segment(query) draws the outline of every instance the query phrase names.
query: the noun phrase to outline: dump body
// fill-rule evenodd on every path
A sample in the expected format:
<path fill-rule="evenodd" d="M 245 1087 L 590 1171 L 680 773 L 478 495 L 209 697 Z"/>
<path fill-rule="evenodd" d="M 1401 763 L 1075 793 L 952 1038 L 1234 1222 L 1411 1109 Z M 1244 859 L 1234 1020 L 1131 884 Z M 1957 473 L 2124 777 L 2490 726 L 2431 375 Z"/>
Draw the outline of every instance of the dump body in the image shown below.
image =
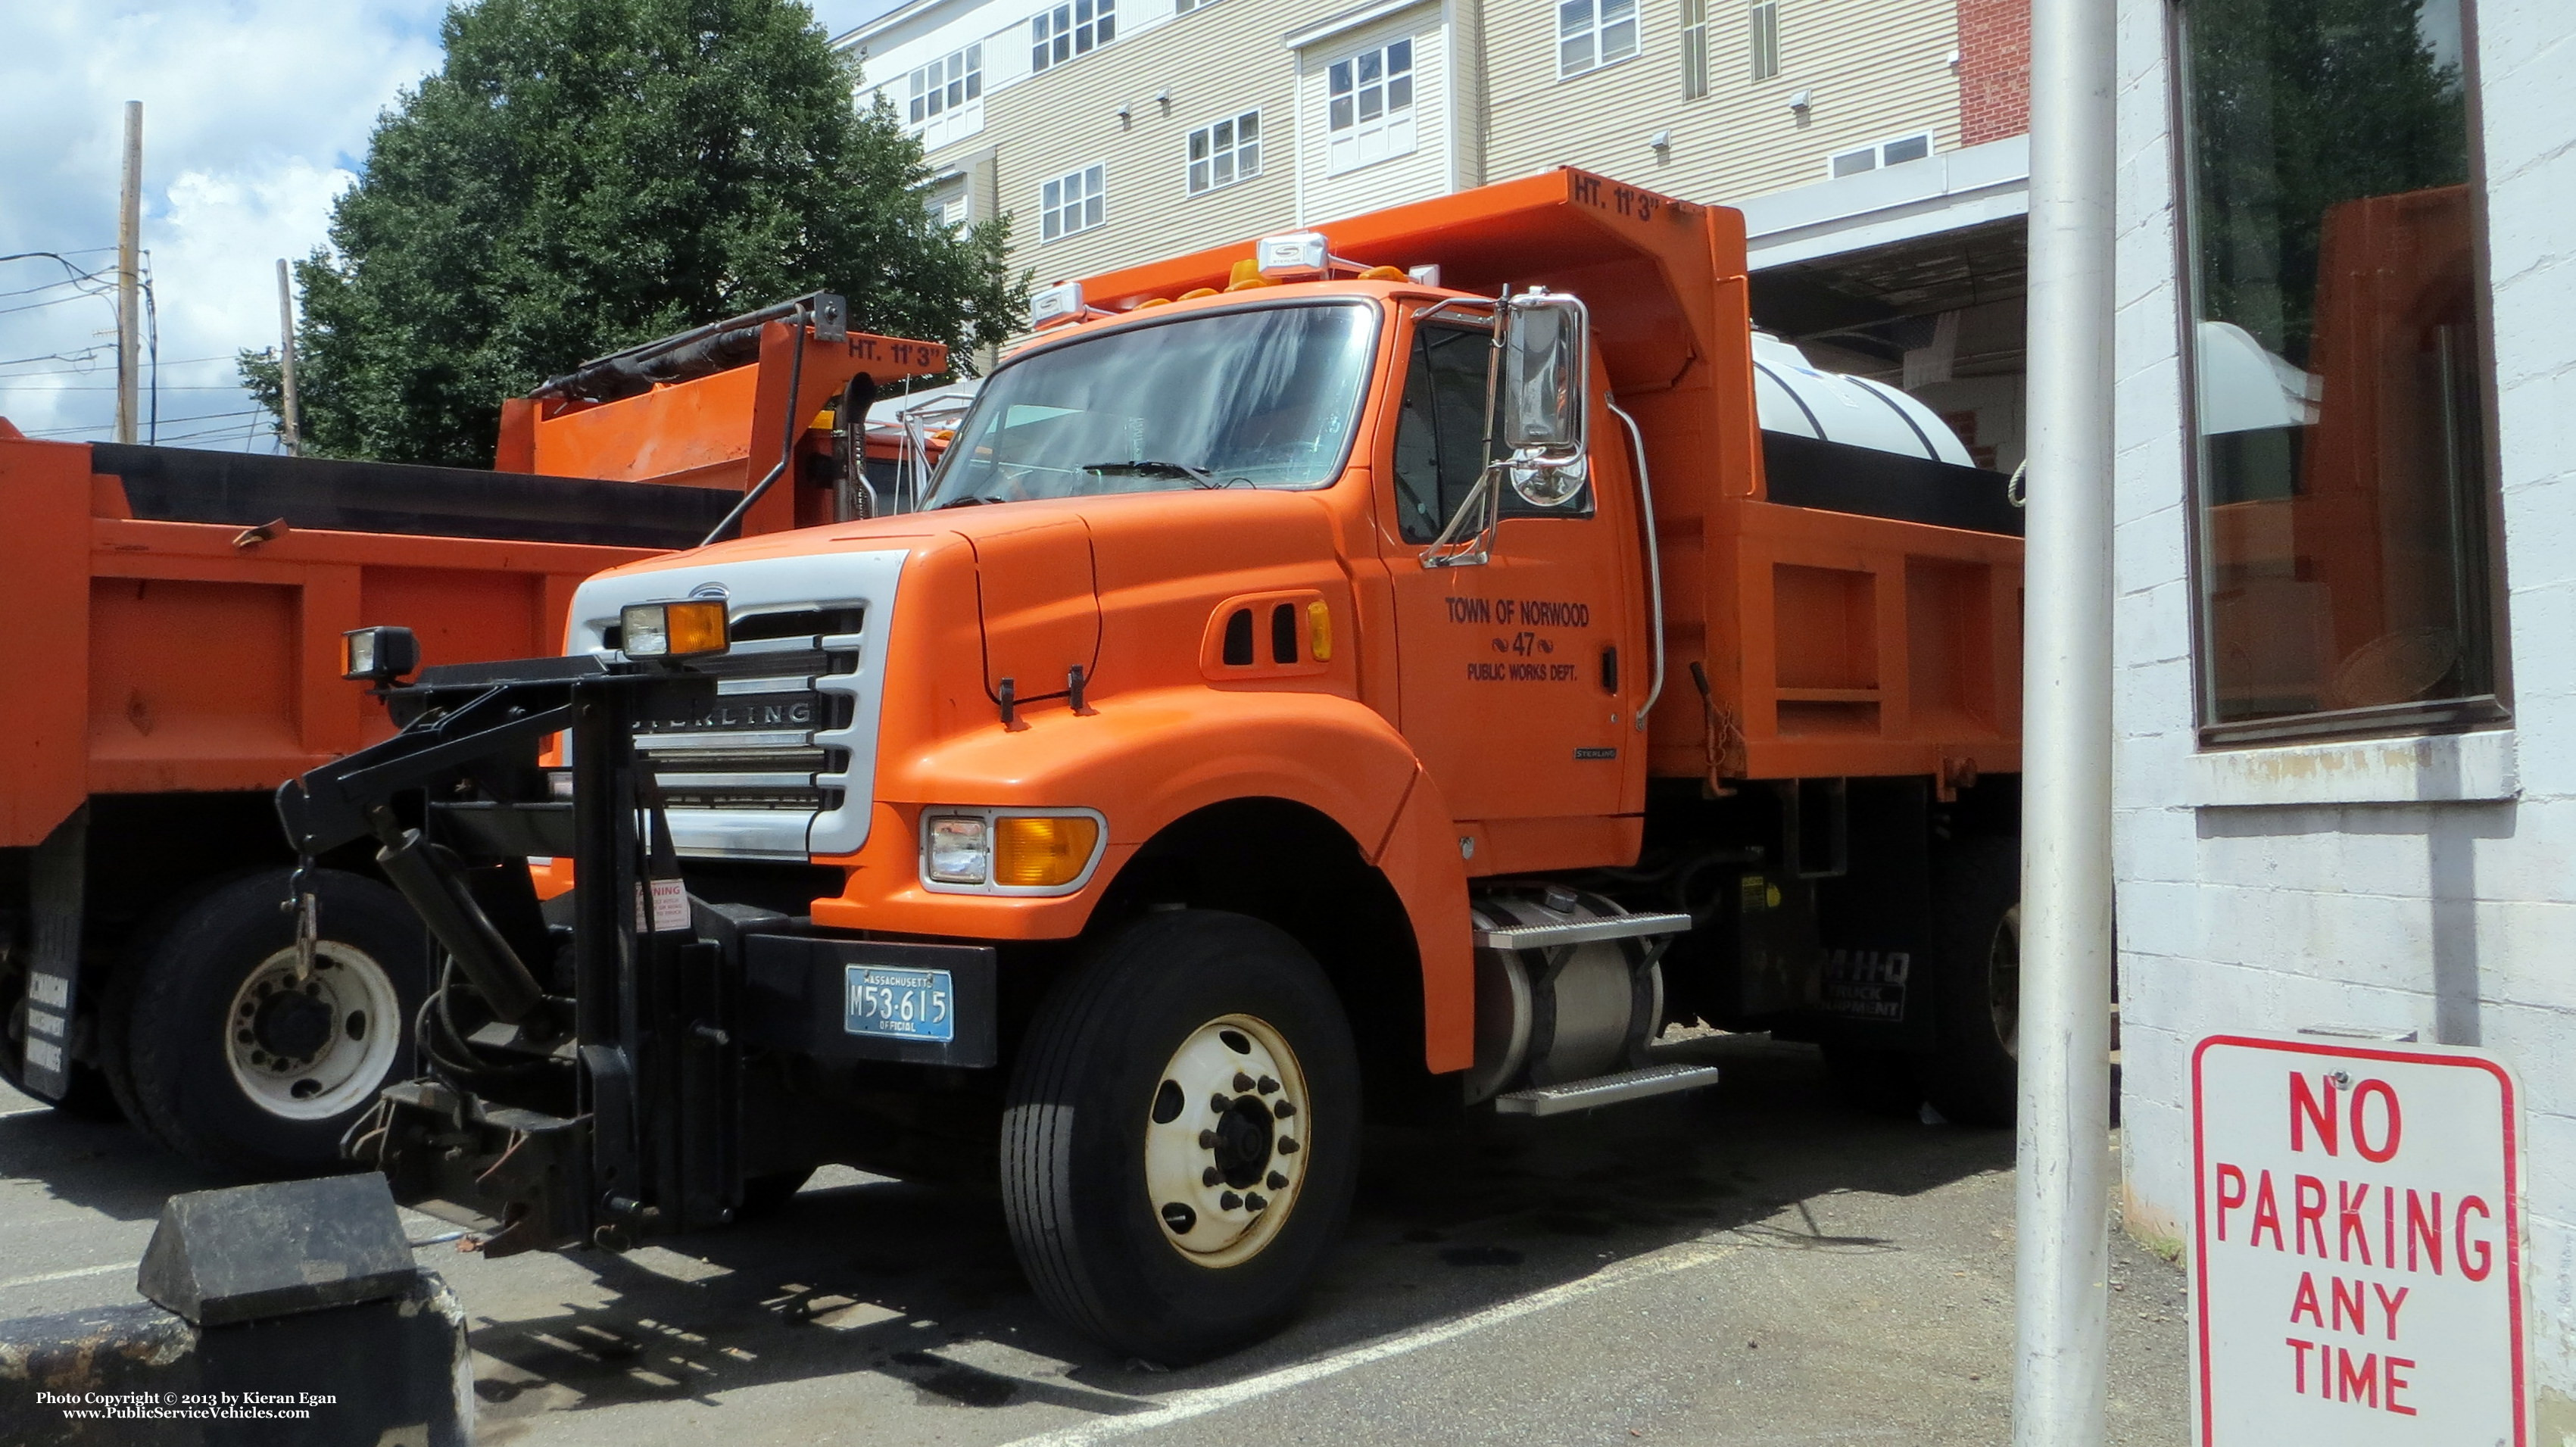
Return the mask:
<path fill-rule="evenodd" d="M 1436 268 L 1443 287 L 1475 293 L 1543 286 L 1580 295 L 1590 307 L 1610 394 L 1643 431 L 1662 567 L 1668 686 L 1650 718 L 1651 768 L 1656 777 L 1778 778 L 2009 773 L 2019 769 L 2020 522 L 1988 477 L 1834 450 L 1757 429 L 1742 213 L 1685 202 L 1569 169 L 1352 218 L 1327 228 L 1335 253 L 1363 265 Z M 1205 287 L 1224 288 L 1246 242 L 1086 280 L 1086 300 L 1110 312 Z M 1695 662 L 1709 677 L 1705 698 L 1692 681 Z"/>
<path fill-rule="evenodd" d="M 556 654 L 577 585 L 604 569 L 703 542 L 771 471 L 778 479 L 730 528 L 752 534 L 833 518 L 866 494 L 852 484 L 867 447 L 842 442 L 832 417 L 884 383 L 945 369 L 938 345 L 752 319 L 726 330 L 729 366 L 673 369 L 611 398 L 559 391 L 505 404 L 500 469 L 491 471 L 25 439 L 0 421 L 0 563 L 24 621 L 0 733 L 0 1076 L 58 1100 L 86 1081 L 136 1115 L 153 1091 L 133 1088 L 136 1028 L 256 1037 L 257 1059 L 204 1062 L 209 1078 L 163 1081 L 174 1100 L 247 1092 L 248 1111 L 229 1121 L 137 1120 L 215 1165 L 282 1171 L 330 1165 L 338 1138 L 325 1105 L 362 1106 L 395 1057 L 423 982 L 402 941 L 381 930 L 336 1025 L 368 1038 L 346 1077 L 276 1063 L 328 1059 L 318 1017 L 260 1007 L 249 1031 L 226 1031 L 229 995 L 168 1010 L 191 1023 L 151 1027 L 207 957 L 172 942 L 222 932 L 256 964 L 267 917 L 229 892 L 296 862 L 278 837 L 268 797 L 281 782 L 393 733 L 383 702 L 343 679 L 343 633 L 369 624 L 408 627 L 431 665 Z M 348 879 L 322 892 L 350 900 L 322 928 L 380 925 L 391 898 L 364 851 L 317 862 Z M 229 1159 L 240 1135 L 275 1119 L 300 1134 Z M 116 978 L 149 968 L 169 978 L 150 988 Z M 254 976 L 246 989 L 266 1000 L 276 983 Z"/>

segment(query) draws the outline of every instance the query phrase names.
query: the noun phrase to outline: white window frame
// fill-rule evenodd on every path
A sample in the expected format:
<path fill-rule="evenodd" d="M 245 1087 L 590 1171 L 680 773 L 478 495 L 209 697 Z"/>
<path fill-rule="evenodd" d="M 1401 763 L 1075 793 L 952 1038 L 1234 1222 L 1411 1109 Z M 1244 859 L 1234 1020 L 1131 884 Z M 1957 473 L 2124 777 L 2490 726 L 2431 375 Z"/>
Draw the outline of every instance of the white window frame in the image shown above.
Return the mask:
<path fill-rule="evenodd" d="M 1260 110 L 1252 109 L 1189 132 L 1185 147 L 1185 188 L 1188 195 L 1197 196 L 1259 176 L 1263 143 Z M 1228 171 L 1223 179 L 1216 179 L 1215 172 L 1220 169 Z"/>
<path fill-rule="evenodd" d="M 981 99 L 983 85 L 981 45 L 978 41 L 911 71 L 907 77 L 906 121 L 908 129 L 918 135 L 941 116 Z"/>
<path fill-rule="evenodd" d="M 1417 36 L 1405 35 L 1347 53 L 1324 67 L 1327 175 L 1339 174 L 1412 153 L 1417 147 L 1416 101 L 1420 77 L 1416 56 Z M 1377 107 L 1375 115 L 1364 114 L 1373 103 Z"/>
<path fill-rule="evenodd" d="M 1047 180 L 1040 188 L 1040 244 L 1046 244 L 1096 229 L 1105 224 L 1105 163 L 1095 163 Z"/>
<path fill-rule="evenodd" d="M 1680 46 L 1682 95 L 1685 100 L 1700 99 L 1708 94 L 1710 61 L 1707 18 L 1708 0 L 1680 0 Z"/>
<path fill-rule="evenodd" d="M 1572 79 L 1634 58 L 1640 53 L 1640 0 L 1556 0 L 1557 75 L 1560 80 Z M 1612 49 L 1614 33 L 1625 31 L 1616 53 Z M 1581 44 L 1581 62 L 1575 61 L 1574 45 Z"/>
<path fill-rule="evenodd" d="M 1826 160 L 1827 179 L 1839 179 L 1928 158 L 1935 153 L 1937 142 L 1933 131 L 1923 130 L 1894 137 L 1829 155 Z M 1909 147 L 1920 143 L 1921 153 L 1890 160 L 1887 154 L 1891 148 Z M 1867 163 L 1844 169 L 1843 162 L 1864 158 Z"/>
<path fill-rule="evenodd" d="M 1069 0 L 1037 12 L 1030 21 L 1031 64 L 1032 74 L 1041 73 L 1110 43 L 1116 34 L 1115 0 Z"/>
<path fill-rule="evenodd" d="M 1776 78 L 1780 72 L 1780 0 L 1752 0 L 1747 9 L 1748 59 L 1748 82 L 1758 84 Z"/>

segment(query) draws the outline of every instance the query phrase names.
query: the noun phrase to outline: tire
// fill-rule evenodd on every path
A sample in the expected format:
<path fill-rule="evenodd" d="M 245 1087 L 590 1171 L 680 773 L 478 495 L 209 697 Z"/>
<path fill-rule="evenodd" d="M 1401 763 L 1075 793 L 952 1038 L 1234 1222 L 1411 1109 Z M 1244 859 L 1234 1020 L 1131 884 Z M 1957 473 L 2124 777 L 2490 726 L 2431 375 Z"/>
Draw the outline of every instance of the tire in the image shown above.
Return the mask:
<path fill-rule="evenodd" d="M 1122 1353 L 1173 1366 L 1216 1357 L 1272 1332 L 1294 1311 L 1340 1236 L 1357 1177 L 1360 1117 L 1359 1061 L 1338 996 L 1314 960 L 1288 935 L 1258 920 L 1207 910 L 1154 914 L 1122 927 L 1042 1002 L 1009 1085 L 1001 1157 L 1005 1212 L 1018 1257 L 1039 1298 L 1064 1321 Z"/>
<path fill-rule="evenodd" d="M 2019 839 L 2009 836 L 1978 836 L 1954 840 L 1935 862 L 1935 944 L 1937 951 L 1936 1048 L 1919 1061 L 1924 1093 L 1945 1118 L 1962 1125 L 2002 1127 L 2013 1125 L 2018 1098 Z"/>
<path fill-rule="evenodd" d="M 321 1174 L 343 1168 L 338 1142 L 383 1087 L 411 1068 L 410 1028 L 423 998 L 426 969 L 423 928 L 398 894 L 374 880 L 327 869 L 314 874 L 320 938 L 313 978 L 292 989 L 294 919 L 282 906 L 290 872 L 273 869 L 216 887 L 183 911 L 156 937 L 142 942 L 118 979 L 110 1017 L 122 1017 L 122 1071 L 130 1080 L 129 1112 L 174 1151 L 213 1171 L 250 1178 Z"/>

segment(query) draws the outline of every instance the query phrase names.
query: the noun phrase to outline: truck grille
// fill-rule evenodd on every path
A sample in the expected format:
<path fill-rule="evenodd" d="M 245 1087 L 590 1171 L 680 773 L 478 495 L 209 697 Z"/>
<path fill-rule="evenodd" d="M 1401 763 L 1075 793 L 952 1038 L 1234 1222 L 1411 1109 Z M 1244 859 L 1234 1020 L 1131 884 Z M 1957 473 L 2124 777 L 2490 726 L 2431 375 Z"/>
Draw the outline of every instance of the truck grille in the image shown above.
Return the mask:
<path fill-rule="evenodd" d="M 714 679 L 718 693 L 711 706 L 697 715 L 648 721 L 637 734 L 636 748 L 652 766 L 678 837 L 687 851 L 750 857 L 805 858 L 807 821 L 843 807 L 844 790 L 824 783 L 847 775 L 850 751 L 819 743 L 818 736 L 850 727 L 861 657 L 858 609 L 834 609 L 829 614 L 753 615 L 727 653 L 684 666 Z M 780 635 L 781 624 L 843 625 L 846 631 Z"/>

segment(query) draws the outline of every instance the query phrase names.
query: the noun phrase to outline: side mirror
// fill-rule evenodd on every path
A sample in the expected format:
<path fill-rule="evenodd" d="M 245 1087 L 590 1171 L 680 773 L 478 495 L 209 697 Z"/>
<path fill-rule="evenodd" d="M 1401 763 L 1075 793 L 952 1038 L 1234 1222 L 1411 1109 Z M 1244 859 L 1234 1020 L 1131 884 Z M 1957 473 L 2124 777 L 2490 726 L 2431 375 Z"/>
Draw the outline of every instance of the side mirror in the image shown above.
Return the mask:
<path fill-rule="evenodd" d="M 1536 289 L 1510 298 L 1505 314 L 1502 441 L 1512 452 L 1514 489 L 1534 505 L 1552 506 L 1570 499 L 1583 485 L 1588 410 L 1588 310 L 1575 296 Z"/>

